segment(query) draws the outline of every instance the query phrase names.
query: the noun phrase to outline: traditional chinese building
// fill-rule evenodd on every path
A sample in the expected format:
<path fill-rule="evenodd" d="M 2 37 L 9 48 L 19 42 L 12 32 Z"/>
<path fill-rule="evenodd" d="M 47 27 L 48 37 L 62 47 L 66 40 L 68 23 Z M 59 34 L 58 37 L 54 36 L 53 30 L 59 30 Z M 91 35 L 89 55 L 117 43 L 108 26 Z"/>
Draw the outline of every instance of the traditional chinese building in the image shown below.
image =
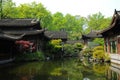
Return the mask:
<path fill-rule="evenodd" d="M 64 42 L 68 41 L 67 40 L 67 32 L 63 31 L 45 31 L 44 34 L 46 37 L 47 38 L 50 40 L 55 39 L 60 39 Z"/>
<path fill-rule="evenodd" d="M 9 59 L 7 58 L 13 57 L 14 54 L 20 53 L 23 49 L 23 48 L 30 49 L 30 50 L 34 49 L 34 51 L 36 51 L 41 50 L 42 46 L 43 46 L 42 41 L 43 38 L 42 38 L 44 30 L 41 28 L 40 23 L 40 22 L 34 19 L 1 19 L 0 22 L 0 59 L 1 61 L 4 57 L 4 59 Z"/>
<path fill-rule="evenodd" d="M 115 10 L 110 24 L 108 28 L 100 32 L 100 35 L 101 33 L 104 39 L 105 45 L 105 50 L 107 54 L 108 52 L 111 56 L 111 62 L 119 63 L 120 65 L 120 11 L 117 11 Z"/>
<path fill-rule="evenodd" d="M 97 33 L 100 31 L 92 30 L 90 30 L 92 31 L 87 34 L 83 34 L 82 37 L 82 38 L 84 42 L 85 47 L 86 47 L 90 46 L 89 47 L 93 46 L 97 46 L 98 44 L 93 43 L 93 40 L 96 38 L 101 38 L 102 36 L 102 35 Z"/>

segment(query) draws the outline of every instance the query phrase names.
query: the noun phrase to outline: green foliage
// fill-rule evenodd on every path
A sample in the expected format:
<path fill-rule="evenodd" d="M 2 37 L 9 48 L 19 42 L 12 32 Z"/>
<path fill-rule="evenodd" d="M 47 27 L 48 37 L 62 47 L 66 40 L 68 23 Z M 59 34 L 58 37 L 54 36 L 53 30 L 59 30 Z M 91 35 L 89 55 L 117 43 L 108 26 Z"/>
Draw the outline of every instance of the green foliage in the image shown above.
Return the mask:
<path fill-rule="evenodd" d="M 39 51 L 35 53 L 34 53 L 36 58 L 38 58 L 38 60 L 44 60 L 45 58 L 44 53 Z"/>
<path fill-rule="evenodd" d="M 66 17 L 65 18 L 66 24 L 65 22 L 66 31 L 68 32 L 69 36 L 68 37 L 72 40 L 79 40 L 81 35 L 82 35 L 83 30 L 83 26 L 85 23 L 85 18 L 80 16 L 73 16 L 69 14 L 68 14 L 64 16 Z"/>
<path fill-rule="evenodd" d="M 83 46 L 84 45 L 80 43 L 76 43 L 74 44 L 65 44 L 64 47 L 64 52 L 65 54 L 63 55 L 72 56 L 77 56 L 80 51 L 82 50 Z"/>
<path fill-rule="evenodd" d="M 14 19 L 15 17 L 17 12 L 16 8 L 15 3 L 12 2 L 12 0 L 4 0 L 2 4 L 2 16 L 0 17 L 5 18 L 11 18 L 12 15 Z"/>
<path fill-rule="evenodd" d="M 64 47 L 64 55 L 71 56 L 75 53 L 74 51 L 74 47 L 70 44 L 65 44 Z"/>
<path fill-rule="evenodd" d="M 91 57 L 92 56 L 93 50 L 89 48 L 87 48 L 83 50 L 82 53 L 83 56 Z"/>
<path fill-rule="evenodd" d="M 105 60 L 106 62 L 110 62 L 110 56 L 107 52 L 105 55 Z"/>
<path fill-rule="evenodd" d="M 101 59 L 105 59 L 105 55 L 104 48 L 103 46 L 98 46 L 94 48 L 93 51 L 93 58 L 95 59 L 99 59 L 100 60 Z"/>
<path fill-rule="evenodd" d="M 104 64 L 103 66 L 103 63 L 101 67 L 101 64 L 93 64 L 93 71 L 96 73 L 103 74 L 104 73 L 109 69 L 109 65 L 108 64 Z"/>
<path fill-rule="evenodd" d="M 111 18 L 105 18 L 100 12 L 95 14 L 90 15 L 86 18 L 79 15 L 75 16 L 73 16 L 69 14 L 64 15 L 60 12 L 56 12 L 55 14 L 51 14 L 51 12 L 50 11 L 46 9 L 42 3 L 38 3 L 34 2 L 27 4 L 21 4 L 20 6 L 16 6 L 15 3 L 12 2 L 12 0 L 4 0 L 3 3 L 2 19 L 3 18 L 35 18 L 40 20 L 41 21 L 41 25 L 43 28 L 47 28 L 49 30 L 54 30 L 59 31 L 57 30 L 65 29 L 68 34 L 68 38 L 72 40 L 79 40 L 81 37 L 82 33 L 88 33 L 92 30 L 90 29 L 97 30 L 102 30 L 104 29 L 109 25 Z M 101 43 L 99 44 L 103 44 L 98 40 L 95 40 L 95 41 Z M 85 24 L 88 27 L 86 28 L 85 29 Z"/>
<path fill-rule="evenodd" d="M 60 62 L 59 61 L 57 65 L 59 64 L 59 66 L 55 66 L 56 64 L 53 63 L 52 65 L 55 67 L 51 70 L 50 71 L 49 73 L 51 77 L 50 76 L 50 80 L 55 80 L 53 79 L 58 80 L 69 80 L 67 79 L 74 80 L 83 80 L 83 75 L 81 71 L 80 72 L 80 68 L 78 69 L 76 64 L 77 64 L 74 59 L 71 59 L 67 58 L 67 60 L 63 60 L 62 63 Z M 49 67 L 48 69 L 50 69 Z"/>
<path fill-rule="evenodd" d="M 104 48 L 103 46 L 97 46 L 94 48 L 93 49 L 94 52 L 98 50 L 102 50 L 103 52 Z"/>
<path fill-rule="evenodd" d="M 49 42 L 47 48 L 48 46 L 49 52 L 54 54 L 55 53 L 59 53 L 60 52 L 62 48 L 61 44 L 62 40 L 60 39 L 56 40 L 52 40 Z"/>
<path fill-rule="evenodd" d="M 81 43 L 76 43 L 72 46 L 74 46 L 74 49 L 81 51 L 83 47 L 83 44 Z"/>
<path fill-rule="evenodd" d="M 103 46 L 98 46 L 94 48 L 93 51 L 93 58 L 96 59 L 101 60 L 99 59 L 104 59 L 104 61 L 110 61 L 110 57 L 108 53 L 105 53 L 104 48 Z"/>
<path fill-rule="evenodd" d="M 53 24 L 52 29 L 53 30 L 59 30 L 66 27 L 63 25 L 65 24 L 64 17 L 62 13 L 58 12 L 54 13 L 56 14 L 53 14 L 52 18 L 53 16 L 52 26 Z"/>
<path fill-rule="evenodd" d="M 20 54 L 16 56 L 16 60 L 14 61 L 27 61 L 40 60 L 44 60 L 45 58 L 43 53 L 41 52 L 37 52 L 33 53 L 30 53 Z"/>
<path fill-rule="evenodd" d="M 60 39 L 56 39 L 58 40 L 51 40 L 50 43 L 52 45 L 55 47 L 59 46 L 61 44 L 62 40 Z"/>
<path fill-rule="evenodd" d="M 86 18 L 87 21 L 86 21 L 88 25 L 88 28 L 86 30 L 87 33 L 91 31 L 92 30 L 102 30 L 109 26 L 111 18 L 106 18 L 101 14 L 103 13 L 98 12 L 100 13 L 93 14 L 88 16 L 87 20 Z"/>
<path fill-rule="evenodd" d="M 6 0 L 3 5 L 2 18 L 35 18 L 41 20 L 41 23 L 42 27 L 46 27 L 51 26 L 52 21 L 52 17 L 50 12 L 47 10 L 46 9 L 41 3 L 31 2 L 33 3 L 27 4 L 21 4 L 21 5 L 16 7 L 15 5 L 16 4 L 11 1 L 13 0 Z"/>
<path fill-rule="evenodd" d="M 102 38 L 96 38 L 92 41 L 96 43 L 97 43 L 102 46 L 104 45 L 104 39 Z"/>
<path fill-rule="evenodd" d="M 94 52 L 93 53 L 93 58 L 97 59 L 101 60 L 99 59 L 104 59 L 105 58 L 105 54 L 103 50 L 98 50 Z"/>

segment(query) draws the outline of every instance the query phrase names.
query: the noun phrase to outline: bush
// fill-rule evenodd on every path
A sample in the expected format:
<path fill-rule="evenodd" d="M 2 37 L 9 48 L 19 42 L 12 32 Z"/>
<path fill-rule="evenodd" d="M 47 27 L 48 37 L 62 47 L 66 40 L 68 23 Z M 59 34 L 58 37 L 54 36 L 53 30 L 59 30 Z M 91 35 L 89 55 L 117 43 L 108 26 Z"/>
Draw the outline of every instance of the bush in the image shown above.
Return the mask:
<path fill-rule="evenodd" d="M 47 47 L 48 47 L 50 53 L 55 53 L 59 52 L 62 48 L 61 44 L 62 40 L 60 39 L 56 40 L 52 40 L 49 42 Z"/>
<path fill-rule="evenodd" d="M 83 46 L 83 44 L 79 43 L 75 43 L 74 45 L 74 49 L 76 49 L 80 51 L 82 50 Z"/>
<path fill-rule="evenodd" d="M 91 57 L 92 56 L 93 50 L 89 48 L 87 48 L 83 50 L 82 53 L 83 56 Z"/>
<path fill-rule="evenodd" d="M 100 59 L 98 60 L 103 59 L 105 58 L 105 54 L 103 50 L 97 50 L 93 52 L 93 58 L 96 59 Z"/>
<path fill-rule="evenodd" d="M 106 61 L 110 61 L 110 57 L 109 54 L 105 53 L 104 51 L 104 47 L 102 46 L 98 46 L 94 48 L 93 51 L 93 58 L 99 60 L 99 61 L 102 60 Z"/>
<path fill-rule="evenodd" d="M 36 52 L 34 53 L 30 53 L 20 54 L 16 56 L 16 61 L 29 61 L 40 60 L 44 60 L 45 58 L 43 53 L 41 52 Z"/>
<path fill-rule="evenodd" d="M 74 47 L 70 44 L 65 44 L 64 47 L 64 55 L 71 56 L 74 54 Z"/>
<path fill-rule="evenodd" d="M 107 53 L 105 53 L 105 60 L 106 62 L 110 62 L 110 55 Z"/>
<path fill-rule="evenodd" d="M 45 60 L 45 58 L 44 53 L 43 53 L 39 51 L 33 54 L 36 54 L 36 58 L 38 58 L 38 60 Z"/>
<path fill-rule="evenodd" d="M 78 56 L 78 53 L 82 50 L 83 46 L 81 43 L 76 43 L 74 44 L 65 44 L 64 47 L 64 51 L 65 55 L 70 56 Z"/>
<path fill-rule="evenodd" d="M 105 54 L 103 46 L 98 46 L 94 48 L 93 49 L 93 58 L 96 59 L 100 59 L 98 60 L 103 59 L 105 58 Z"/>
<path fill-rule="evenodd" d="M 95 46 L 97 47 L 93 48 L 93 51 L 99 50 L 103 50 L 104 52 L 104 47 L 102 46 Z"/>

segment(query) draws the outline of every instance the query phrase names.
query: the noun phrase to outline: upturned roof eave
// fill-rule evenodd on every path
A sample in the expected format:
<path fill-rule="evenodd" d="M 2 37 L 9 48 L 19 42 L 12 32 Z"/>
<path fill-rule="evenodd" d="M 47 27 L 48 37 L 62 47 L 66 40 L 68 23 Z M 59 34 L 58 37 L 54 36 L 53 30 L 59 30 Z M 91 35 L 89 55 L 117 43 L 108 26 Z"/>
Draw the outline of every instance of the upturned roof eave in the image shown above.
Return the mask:
<path fill-rule="evenodd" d="M 119 12 L 115 10 L 115 12 L 114 12 L 112 20 L 108 28 L 105 29 L 99 32 L 98 34 L 102 34 L 103 35 L 113 29 L 117 23 L 118 17 L 119 19 L 119 14 L 116 12 Z"/>

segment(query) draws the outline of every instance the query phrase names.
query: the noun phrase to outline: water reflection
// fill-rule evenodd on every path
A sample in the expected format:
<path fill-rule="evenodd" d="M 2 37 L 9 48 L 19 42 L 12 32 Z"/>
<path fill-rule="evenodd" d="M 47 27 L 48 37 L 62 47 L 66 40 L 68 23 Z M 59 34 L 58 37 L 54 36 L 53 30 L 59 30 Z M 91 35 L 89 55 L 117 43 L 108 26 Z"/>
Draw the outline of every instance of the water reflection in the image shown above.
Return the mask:
<path fill-rule="evenodd" d="M 120 68 L 119 67 L 120 65 L 113 64 L 112 63 L 109 69 L 109 70 L 106 71 L 107 80 L 120 80 Z"/>
<path fill-rule="evenodd" d="M 88 65 L 84 65 L 82 62 L 78 62 L 77 59 L 72 59 L 70 58 L 68 59 L 56 61 L 37 62 L 23 63 L 16 64 L 16 63 L 9 64 L 5 65 L 1 65 L 0 68 L 0 80 L 118 80 L 120 79 L 118 73 L 114 72 L 113 71 L 111 67 L 110 68 L 109 64 L 102 64 L 84 63 Z"/>

